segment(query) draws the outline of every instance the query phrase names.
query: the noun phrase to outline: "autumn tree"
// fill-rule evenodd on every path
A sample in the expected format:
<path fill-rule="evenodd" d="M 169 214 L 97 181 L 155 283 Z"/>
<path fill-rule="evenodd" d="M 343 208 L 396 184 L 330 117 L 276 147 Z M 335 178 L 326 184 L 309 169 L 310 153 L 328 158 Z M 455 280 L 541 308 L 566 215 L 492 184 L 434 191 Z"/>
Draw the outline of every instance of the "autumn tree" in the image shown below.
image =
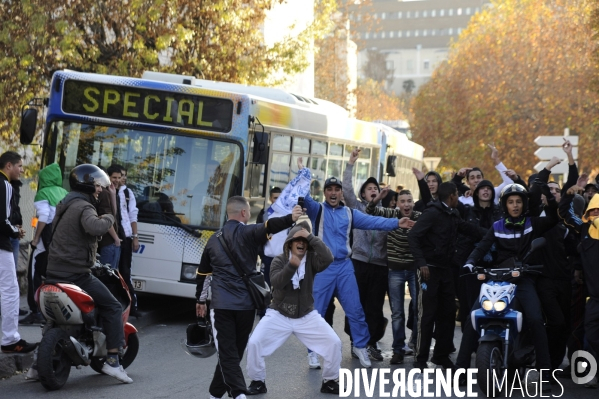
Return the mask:
<path fill-rule="evenodd" d="M 288 35 L 270 47 L 264 44 L 261 29 L 267 11 L 282 0 L 205 0 L 201 1 L 181 0 L 106 0 L 102 1 L 74 0 L 59 2 L 40 0 L 7 0 L 0 2 L 0 129 L 0 136 L 6 143 L 16 143 L 21 106 L 33 98 L 44 97 L 53 71 L 65 68 L 89 72 L 134 76 L 140 76 L 144 70 L 149 70 L 191 75 L 213 80 L 258 85 L 271 85 L 282 83 L 280 72 L 291 74 L 303 71 L 310 64 L 307 55 L 314 39 L 330 29 L 330 14 L 335 10 L 335 0 L 315 0 L 315 18 L 313 23 L 296 36 Z"/>
<path fill-rule="evenodd" d="M 400 98 L 387 92 L 383 83 L 368 79 L 370 80 L 360 81 L 356 90 L 357 104 L 357 109 L 356 118 L 367 121 L 384 120 L 402 120 L 407 118 L 401 111 L 401 102 Z"/>
<path fill-rule="evenodd" d="M 538 135 L 561 135 L 566 126 L 580 136 L 579 159 L 582 169 L 589 170 L 596 162 L 599 145 L 599 134 L 596 127 L 599 122 L 599 96 L 590 83 L 596 71 L 592 56 L 597 47 L 590 24 L 590 16 L 597 2 L 589 0 L 493 0 L 490 5 L 472 18 L 469 25 L 451 47 L 448 60 L 439 66 L 428 83 L 421 87 L 413 102 L 411 125 L 415 140 L 426 148 L 426 155 L 443 157 L 441 168 L 456 170 L 464 166 L 479 166 L 489 172 L 493 167 L 486 144 L 494 142 L 501 151 L 501 158 L 507 166 L 524 175 L 530 174 L 538 161 L 533 154 L 537 147 L 532 140 Z"/>

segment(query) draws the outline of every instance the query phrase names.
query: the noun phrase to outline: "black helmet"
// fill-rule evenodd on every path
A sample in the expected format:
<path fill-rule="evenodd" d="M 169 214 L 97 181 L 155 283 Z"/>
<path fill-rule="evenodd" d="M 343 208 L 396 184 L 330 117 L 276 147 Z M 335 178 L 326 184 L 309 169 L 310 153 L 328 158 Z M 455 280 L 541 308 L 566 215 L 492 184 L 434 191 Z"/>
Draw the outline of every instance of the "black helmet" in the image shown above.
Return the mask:
<path fill-rule="evenodd" d="M 91 194 L 95 193 L 95 185 L 99 184 L 103 187 L 108 187 L 110 184 L 110 180 L 107 174 L 98 167 L 91 164 L 83 164 L 77 166 L 71 170 L 69 177 L 69 181 L 72 192 L 73 191 Z"/>
<path fill-rule="evenodd" d="M 507 198 L 513 195 L 519 195 L 522 199 L 523 205 L 522 216 L 526 213 L 528 205 L 528 193 L 525 187 L 521 186 L 523 185 L 512 183 L 514 184 L 509 184 L 504 187 L 501 192 L 500 200 L 502 209 L 505 214 L 508 215 L 506 204 L 507 202 Z"/>
<path fill-rule="evenodd" d="M 190 324 L 187 328 L 187 339 L 183 340 L 181 343 L 186 353 L 193 356 L 201 358 L 206 358 L 211 356 L 216 353 L 216 349 L 211 324 L 209 319 L 199 319 L 197 323 Z"/>

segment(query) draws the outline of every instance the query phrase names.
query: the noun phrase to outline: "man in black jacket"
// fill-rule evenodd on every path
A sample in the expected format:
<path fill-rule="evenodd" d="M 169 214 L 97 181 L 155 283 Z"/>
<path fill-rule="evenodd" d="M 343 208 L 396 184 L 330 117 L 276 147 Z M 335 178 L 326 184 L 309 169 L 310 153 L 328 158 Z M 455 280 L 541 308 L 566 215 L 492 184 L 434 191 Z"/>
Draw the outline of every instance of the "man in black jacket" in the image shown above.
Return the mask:
<path fill-rule="evenodd" d="M 439 185 L 437 201 L 430 203 L 408 235 L 408 240 L 418 272 L 418 281 L 420 288 L 418 299 L 418 323 L 419 331 L 414 368 L 426 369 L 434 327 L 436 342 L 431 362 L 446 368 L 454 367 L 449 355 L 453 347 L 453 339 L 455 324 L 455 290 L 453 273 L 451 266 L 456 247 L 457 232 L 481 239 L 485 233 L 485 229 L 469 224 L 462 220 L 456 208 L 458 204 L 458 192 L 454 183 L 448 182 Z"/>
<path fill-rule="evenodd" d="M 464 235 L 459 235 L 454 260 L 456 266 L 456 288 L 460 306 L 458 318 L 463 329 L 472 308 L 479 295 L 482 282 L 461 266 L 464 265 L 470 253 L 472 252 L 479 241 L 471 237 Z M 469 205 L 459 204 L 459 209 L 465 221 L 481 227 L 487 229 L 491 228 L 494 222 L 502 218 L 502 212 L 500 206 L 495 203 L 495 189 L 492 183 L 488 180 L 483 180 L 478 183 L 475 189 L 472 197 L 474 205 Z M 495 251 L 493 250 L 487 253 L 482 260 L 481 265 L 492 265 L 494 259 Z"/>
<path fill-rule="evenodd" d="M 245 284 L 231 260 L 215 234 L 207 241 L 197 273 L 197 296 L 196 315 L 203 317 L 206 313 L 206 305 L 199 300 L 206 276 L 212 274 L 211 288 L 212 296 L 210 313 L 218 355 L 218 361 L 209 391 L 214 398 L 221 398 L 226 392 L 234 398 L 245 398 L 246 384 L 240 365 L 254 321 L 256 310 Z M 278 218 L 272 218 L 263 224 L 246 225 L 251 216 L 249 203 L 243 196 L 233 196 L 226 202 L 228 219 L 221 230 L 223 239 L 240 267 L 248 274 L 254 273 L 259 248 L 266 243 L 269 234 L 274 234 L 292 226 L 302 214 L 301 206 L 296 206 L 290 215 Z"/>
<path fill-rule="evenodd" d="M 9 150 L 0 156 L 0 291 L 2 314 L 2 326 L 1 351 L 7 353 L 26 353 L 34 350 L 37 344 L 31 344 L 21 339 L 18 330 L 19 302 L 19 289 L 17 281 L 11 238 L 19 238 L 21 234 L 21 229 L 11 224 L 10 218 L 13 193 L 13 188 L 10 182 L 18 179 L 23 171 L 21 155 Z"/>

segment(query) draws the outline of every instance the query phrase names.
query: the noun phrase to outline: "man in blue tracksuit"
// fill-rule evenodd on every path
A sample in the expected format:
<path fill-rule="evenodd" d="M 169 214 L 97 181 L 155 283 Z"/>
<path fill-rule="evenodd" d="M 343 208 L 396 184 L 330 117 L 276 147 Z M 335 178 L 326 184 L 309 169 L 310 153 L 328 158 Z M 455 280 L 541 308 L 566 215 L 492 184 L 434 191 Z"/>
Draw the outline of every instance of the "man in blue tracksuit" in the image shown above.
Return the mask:
<path fill-rule="evenodd" d="M 400 220 L 369 216 L 359 211 L 348 208 L 341 202 L 342 190 L 341 181 L 334 177 L 326 179 L 324 190 L 325 202 L 319 203 L 309 196 L 305 197 L 304 205 L 313 227 L 313 233 L 322 239 L 331 251 L 334 257 L 333 263 L 325 270 L 317 274 L 315 278 L 313 291 L 315 308 L 323 317 L 333 295 L 338 298 L 348 318 L 354 343 L 353 353 L 357 356 L 363 367 L 371 367 L 366 347 L 370 337 L 363 310 L 360 301 L 353 265 L 351 259 L 351 239 L 352 229 L 391 231 L 400 227 L 408 227 L 409 219 L 405 218 Z"/>

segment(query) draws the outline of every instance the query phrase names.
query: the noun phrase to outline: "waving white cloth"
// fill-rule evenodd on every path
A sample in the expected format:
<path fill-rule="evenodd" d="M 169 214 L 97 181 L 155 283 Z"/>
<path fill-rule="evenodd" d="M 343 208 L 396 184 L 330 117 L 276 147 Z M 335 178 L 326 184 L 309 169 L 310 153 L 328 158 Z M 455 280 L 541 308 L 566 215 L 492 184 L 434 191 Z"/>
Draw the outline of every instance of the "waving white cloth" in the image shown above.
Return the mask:
<path fill-rule="evenodd" d="M 298 269 L 291 279 L 294 289 L 299 289 L 300 281 L 304 278 L 305 274 L 306 257 L 304 254 L 304 256 L 301 260 Z M 291 258 L 292 254 L 290 253 L 289 258 L 291 261 Z"/>
<path fill-rule="evenodd" d="M 285 216 L 291 213 L 294 206 L 297 205 L 298 198 L 307 196 L 310 192 L 311 172 L 309 168 L 302 168 L 294 179 L 283 189 L 281 194 L 274 204 L 265 212 L 265 220 L 275 217 L 280 217 Z M 283 246 L 289 230 L 284 230 L 273 235 L 269 241 L 265 244 L 264 251 L 265 255 L 271 257 L 275 257 L 283 253 Z"/>

